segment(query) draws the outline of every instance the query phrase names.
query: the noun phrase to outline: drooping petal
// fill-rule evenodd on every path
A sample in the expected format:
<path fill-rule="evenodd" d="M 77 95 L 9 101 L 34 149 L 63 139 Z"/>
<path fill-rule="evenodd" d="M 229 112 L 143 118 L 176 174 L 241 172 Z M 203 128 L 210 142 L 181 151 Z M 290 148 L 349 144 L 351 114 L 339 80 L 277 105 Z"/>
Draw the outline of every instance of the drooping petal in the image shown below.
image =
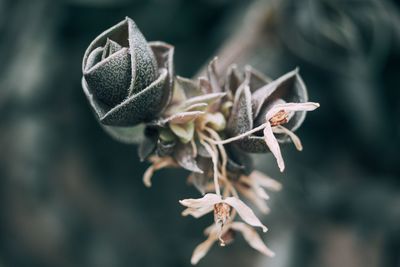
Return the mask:
<path fill-rule="evenodd" d="M 244 238 L 251 247 L 267 256 L 271 257 L 275 257 L 275 253 L 268 248 L 264 243 L 261 238 L 255 230 L 251 227 L 243 223 L 239 222 L 234 222 L 231 224 L 231 228 L 237 231 L 241 232 Z"/>
<path fill-rule="evenodd" d="M 212 246 L 217 240 L 214 236 L 209 236 L 208 239 L 207 239 L 198 245 L 193 252 L 191 259 L 191 264 L 194 265 L 195 265 L 205 256 Z"/>
<path fill-rule="evenodd" d="M 154 172 L 163 168 L 170 167 L 175 167 L 176 165 L 175 161 L 170 157 L 165 157 L 161 158 L 155 157 L 150 158 L 150 159 L 153 163 L 145 172 L 143 176 L 143 182 L 146 187 L 151 187 L 151 179 L 154 174 Z"/>
<path fill-rule="evenodd" d="M 243 176 L 241 176 L 239 182 L 246 184 L 247 186 L 253 190 L 256 195 L 262 199 L 267 200 L 269 199 L 269 196 L 263 188 L 254 180 L 249 177 Z"/>
<path fill-rule="evenodd" d="M 269 121 L 263 131 L 264 135 L 264 139 L 267 145 L 274 156 L 276 158 L 278 166 L 282 173 L 285 167 L 281 152 L 278 141 L 276 139 L 274 135 L 271 127 L 269 123 Z"/>
<path fill-rule="evenodd" d="M 303 149 L 303 147 L 299 137 L 294 133 L 286 128 L 280 125 L 277 126 L 273 128 L 273 132 L 279 134 L 285 134 L 289 136 L 295 146 L 298 151 L 302 151 Z"/>
<path fill-rule="evenodd" d="M 264 214 L 268 214 L 270 211 L 270 209 L 266 203 L 266 201 L 257 196 L 255 192 L 250 188 L 239 183 L 235 186 L 239 193 L 245 197 L 246 198 L 260 210 L 260 212 Z"/>
<path fill-rule="evenodd" d="M 145 172 L 143 175 L 143 182 L 146 187 L 151 187 L 152 183 L 151 184 L 151 179 L 154 174 L 155 171 L 154 166 L 150 166 Z"/>
<path fill-rule="evenodd" d="M 198 103 L 194 104 L 184 108 L 184 111 L 203 111 L 207 108 L 208 104 L 206 103 Z"/>
<path fill-rule="evenodd" d="M 278 191 L 282 189 L 282 184 L 261 172 L 255 170 L 250 174 L 250 178 L 256 181 L 259 185 L 271 190 L 276 191 Z"/>
<path fill-rule="evenodd" d="M 233 207 L 244 221 L 250 225 L 257 227 L 261 227 L 265 233 L 267 231 L 267 227 L 261 223 L 261 222 L 256 216 L 254 213 L 244 202 L 237 198 L 233 197 L 229 197 L 225 199 L 224 198 L 223 202 Z"/>
<path fill-rule="evenodd" d="M 194 208 L 213 207 L 213 205 L 222 201 L 221 196 L 212 193 L 208 193 L 201 198 L 195 199 L 186 199 L 178 201 L 182 204 L 182 205 L 190 208 Z"/>
<path fill-rule="evenodd" d="M 182 216 L 186 216 L 190 215 L 194 217 L 195 218 L 199 218 L 209 213 L 213 210 L 213 206 L 208 207 L 208 206 L 206 207 L 197 209 L 195 208 L 189 208 L 185 209 L 182 213 Z"/>
<path fill-rule="evenodd" d="M 204 111 L 184 111 L 186 112 L 182 112 L 176 113 L 165 119 L 160 123 L 165 124 L 169 122 L 171 123 L 178 124 L 184 124 L 189 122 L 192 121 L 205 113 Z"/>
<path fill-rule="evenodd" d="M 290 112 L 303 111 L 310 111 L 314 110 L 320 106 L 319 103 L 310 102 L 300 103 L 294 103 L 288 102 L 290 103 L 277 104 L 272 107 L 266 114 L 265 118 L 268 120 L 272 118 L 275 114 L 281 110 L 283 110 L 288 113 Z"/>

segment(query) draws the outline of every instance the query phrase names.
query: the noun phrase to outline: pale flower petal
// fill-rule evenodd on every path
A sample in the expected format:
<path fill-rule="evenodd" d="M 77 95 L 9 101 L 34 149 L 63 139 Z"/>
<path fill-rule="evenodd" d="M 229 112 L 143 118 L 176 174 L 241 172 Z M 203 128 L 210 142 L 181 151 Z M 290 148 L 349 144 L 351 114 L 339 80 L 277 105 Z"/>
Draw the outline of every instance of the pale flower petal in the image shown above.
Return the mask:
<path fill-rule="evenodd" d="M 289 103 L 276 104 L 267 112 L 266 117 L 266 121 L 267 121 L 272 118 L 275 114 L 281 110 L 283 110 L 288 113 L 290 112 L 303 111 L 310 111 L 314 110 L 320 106 L 319 103 L 310 102 L 298 103 L 293 103 Z"/>
<path fill-rule="evenodd" d="M 273 127 L 273 132 L 276 133 L 280 134 L 284 134 L 288 135 L 291 139 L 293 143 L 298 151 L 302 151 L 303 149 L 302 143 L 301 142 L 299 138 L 295 133 L 280 125 Z"/>
<path fill-rule="evenodd" d="M 170 167 L 175 167 L 176 165 L 175 161 L 170 157 L 158 158 L 160 157 L 151 157 L 149 160 L 153 163 L 145 172 L 143 176 L 143 182 L 146 187 L 151 187 L 152 183 L 151 182 L 152 177 L 154 174 L 154 172 L 163 168 Z"/>
<path fill-rule="evenodd" d="M 151 187 L 152 183 L 151 184 L 151 179 L 154 174 L 154 167 L 152 166 L 150 166 L 145 172 L 143 176 L 143 182 L 146 187 Z"/>
<path fill-rule="evenodd" d="M 259 185 L 263 187 L 271 190 L 278 191 L 282 189 L 282 184 L 261 172 L 255 170 L 250 174 L 250 178 L 256 181 Z"/>
<path fill-rule="evenodd" d="M 189 122 L 191 121 L 206 113 L 203 111 L 186 111 L 184 112 L 180 112 L 172 115 L 163 121 L 163 123 L 167 123 L 167 122 L 175 124 L 184 124 Z"/>
<path fill-rule="evenodd" d="M 196 265 L 207 253 L 210 249 L 217 239 L 216 240 L 215 236 L 209 236 L 208 239 L 207 239 L 198 245 L 193 252 L 191 259 L 191 263 L 192 265 Z"/>
<path fill-rule="evenodd" d="M 209 213 L 213 210 L 213 206 L 208 206 L 210 207 L 198 208 L 200 209 L 193 208 L 189 208 L 185 209 L 182 213 L 182 216 L 186 216 L 190 215 L 194 217 L 195 218 L 199 218 L 203 216 L 208 213 Z"/>
<path fill-rule="evenodd" d="M 180 204 L 189 208 L 196 208 L 196 209 L 208 207 L 212 207 L 217 203 L 222 202 L 221 196 L 211 193 L 209 193 L 198 199 L 189 199 L 179 200 Z"/>
<path fill-rule="evenodd" d="M 260 212 L 264 214 L 268 214 L 270 211 L 270 209 L 266 203 L 266 201 L 258 197 L 255 192 L 248 187 L 244 186 L 240 184 L 236 184 L 236 188 L 241 195 L 242 195 L 255 205 L 260 211 Z"/>
<path fill-rule="evenodd" d="M 269 200 L 269 196 L 265 190 L 258 184 L 256 180 L 252 179 L 248 176 L 246 176 L 242 175 L 239 180 L 239 182 L 243 184 L 248 186 L 250 191 L 254 192 L 256 197 L 259 197 L 265 200 Z"/>
<path fill-rule="evenodd" d="M 244 202 L 237 198 L 233 197 L 229 197 L 222 201 L 229 205 L 233 207 L 244 221 L 250 225 L 257 227 L 261 227 L 263 229 L 263 233 L 267 231 L 267 227 L 261 223 L 261 222 L 256 216 L 254 213 Z"/>
<path fill-rule="evenodd" d="M 279 145 L 279 144 L 273 133 L 271 126 L 269 122 L 267 122 L 265 127 L 263 131 L 264 135 L 264 139 L 267 145 L 274 156 L 276 158 L 278 166 L 282 173 L 285 167 L 281 152 Z"/>
<path fill-rule="evenodd" d="M 271 257 L 275 257 L 275 253 L 268 248 L 257 233 L 253 228 L 243 223 L 239 222 L 233 222 L 230 227 L 235 230 L 241 232 L 244 238 L 248 243 L 251 247 L 267 256 Z"/>

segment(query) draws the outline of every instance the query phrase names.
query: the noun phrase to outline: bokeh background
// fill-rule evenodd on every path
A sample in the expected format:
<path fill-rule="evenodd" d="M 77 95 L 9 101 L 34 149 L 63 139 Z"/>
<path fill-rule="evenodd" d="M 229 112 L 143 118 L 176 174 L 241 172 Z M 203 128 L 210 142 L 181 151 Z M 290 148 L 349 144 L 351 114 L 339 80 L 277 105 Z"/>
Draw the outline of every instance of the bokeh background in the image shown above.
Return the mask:
<path fill-rule="evenodd" d="M 210 216 L 199 220 L 181 217 L 178 200 L 190 196 L 197 196 L 197 192 L 186 184 L 186 171 L 164 170 L 156 174 L 152 189 L 142 186 L 141 176 L 148 164 L 139 162 L 135 146 L 118 143 L 109 137 L 96 122 L 80 86 L 82 56 L 87 46 L 99 33 L 128 16 L 134 19 L 148 40 L 162 40 L 175 45 L 175 64 L 178 75 L 190 77 L 196 74 L 209 59 L 219 53 L 222 68 L 232 61 L 242 66 L 250 64 L 272 77 L 276 77 L 298 66 L 309 89 L 310 99 L 321 103 L 320 110 L 310 113 L 299 133 L 305 148 L 301 154 L 289 145 L 283 149 L 287 164 L 286 172 L 280 175 L 270 154 L 256 157 L 258 168 L 283 183 L 283 192 L 272 194 L 270 214 L 262 218 L 270 230 L 262 238 L 277 255 L 271 260 L 250 249 L 241 237 L 231 246 L 222 250 L 216 246 L 198 266 L 343 267 L 400 267 L 400 31 L 399 2 L 388 0 L 203 0 L 196 1 L 170 0 L 0 0 L 0 267 L 48 267 L 190 266 L 191 251 L 204 238 L 201 232 L 211 221 Z"/>

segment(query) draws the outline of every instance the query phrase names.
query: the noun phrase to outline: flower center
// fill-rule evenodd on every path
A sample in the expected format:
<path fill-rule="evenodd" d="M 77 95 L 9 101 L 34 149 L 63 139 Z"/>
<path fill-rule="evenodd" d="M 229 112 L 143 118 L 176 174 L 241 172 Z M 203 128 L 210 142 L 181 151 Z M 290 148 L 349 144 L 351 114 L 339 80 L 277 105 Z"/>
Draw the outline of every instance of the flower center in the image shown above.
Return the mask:
<path fill-rule="evenodd" d="M 272 127 L 287 123 L 288 121 L 289 114 L 283 110 L 280 110 L 269 120 L 271 124 Z"/>
<path fill-rule="evenodd" d="M 230 215 L 231 208 L 228 204 L 224 203 L 218 203 L 214 205 L 214 218 L 216 223 L 220 223 L 223 225 L 229 219 Z"/>

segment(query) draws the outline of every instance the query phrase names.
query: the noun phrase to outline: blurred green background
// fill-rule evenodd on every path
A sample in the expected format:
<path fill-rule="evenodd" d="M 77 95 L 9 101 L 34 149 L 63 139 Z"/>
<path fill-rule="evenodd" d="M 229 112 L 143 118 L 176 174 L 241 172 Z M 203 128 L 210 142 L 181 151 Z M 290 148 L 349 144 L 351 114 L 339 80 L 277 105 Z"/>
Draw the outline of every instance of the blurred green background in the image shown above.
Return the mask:
<path fill-rule="evenodd" d="M 250 64 L 274 78 L 298 66 L 309 89 L 310 100 L 321 103 L 321 108 L 310 114 L 298 133 L 306 149 L 299 154 L 290 144 L 283 149 L 287 164 L 286 172 L 280 175 L 270 155 L 256 156 L 257 167 L 283 183 L 283 191 L 272 195 L 270 204 L 273 211 L 262 219 L 271 230 L 262 238 L 277 255 L 272 259 L 263 257 L 238 238 L 232 246 L 222 249 L 215 246 L 199 266 L 344 267 L 400 267 L 400 30 L 399 3 L 392 0 L 203 0 L 195 1 L 173 0 L 0 0 L 0 267 L 86 266 L 107 267 L 132 266 L 190 266 L 190 256 L 195 246 L 203 240 L 202 229 L 212 222 L 211 216 L 198 220 L 180 217 L 179 199 L 198 196 L 197 192 L 186 184 L 187 172 L 179 170 L 164 170 L 156 174 L 152 189 L 143 187 L 141 177 L 148 164 L 139 162 L 135 146 L 124 145 L 111 139 L 96 122 L 81 88 L 81 60 L 86 47 L 99 33 L 128 16 L 134 19 L 148 40 L 161 40 L 175 45 L 175 63 L 177 75 L 192 77 L 213 55 L 220 54 L 222 62 L 236 62 L 241 66 Z"/>

